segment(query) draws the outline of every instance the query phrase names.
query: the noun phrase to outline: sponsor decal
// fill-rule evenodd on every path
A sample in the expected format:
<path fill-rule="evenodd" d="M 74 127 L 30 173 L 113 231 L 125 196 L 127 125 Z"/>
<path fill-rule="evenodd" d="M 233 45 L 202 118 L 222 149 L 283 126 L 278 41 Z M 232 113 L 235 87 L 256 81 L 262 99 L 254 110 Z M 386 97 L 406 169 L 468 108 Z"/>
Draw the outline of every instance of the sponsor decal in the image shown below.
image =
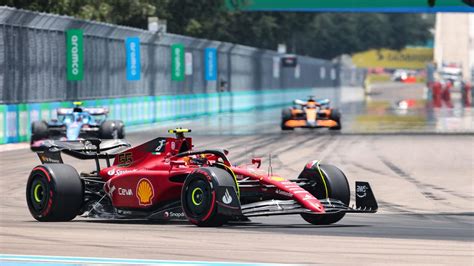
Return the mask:
<path fill-rule="evenodd" d="M 278 182 L 284 181 L 287 180 L 282 177 L 277 176 L 273 176 L 271 177 L 270 178 L 270 179 Z"/>
<path fill-rule="evenodd" d="M 117 190 L 119 195 L 124 196 L 133 196 L 133 194 L 132 189 L 128 188 L 127 189 L 123 188 L 118 188 Z"/>
<path fill-rule="evenodd" d="M 292 197 L 294 196 L 290 193 L 285 191 L 283 191 L 279 189 L 278 189 L 274 192 L 277 194 L 282 195 L 288 197 Z"/>
<path fill-rule="evenodd" d="M 67 73 L 67 80 L 72 81 L 83 80 L 83 31 L 80 29 L 71 29 L 66 31 L 66 37 L 67 38 L 66 45 L 66 49 L 67 53 L 66 57 L 67 61 L 66 63 Z"/>
<path fill-rule="evenodd" d="M 357 185 L 356 190 L 356 196 L 360 198 L 365 198 L 367 194 L 367 186 L 365 185 Z"/>
<path fill-rule="evenodd" d="M 314 199 L 314 197 L 309 194 L 306 194 L 303 199 L 305 201 Z"/>
<path fill-rule="evenodd" d="M 165 211 L 163 215 L 165 219 L 166 218 L 184 218 L 185 216 L 184 212 L 171 212 Z"/>
<path fill-rule="evenodd" d="M 223 197 L 222 198 L 222 202 L 225 204 L 230 204 L 232 201 L 233 200 L 227 188 L 226 191 Z"/>
<path fill-rule="evenodd" d="M 171 47 L 171 67 L 172 71 L 171 72 L 171 76 L 173 81 L 184 81 L 185 77 L 184 76 L 185 68 L 184 45 L 182 44 L 173 44 Z"/>
<path fill-rule="evenodd" d="M 140 80 L 140 41 L 138 37 L 130 37 L 125 40 L 126 51 L 126 76 L 127 80 Z"/>
<path fill-rule="evenodd" d="M 299 190 L 297 191 L 293 191 L 293 194 L 298 194 L 305 193 L 309 193 L 307 191 L 303 190 Z"/>
<path fill-rule="evenodd" d="M 152 205 L 152 200 L 154 197 L 154 190 L 151 182 L 146 178 L 141 178 L 137 184 L 136 189 L 136 194 L 139 201 L 139 205 L 142 206 L 148 206 Z"/>
<path fill-rule="evenodd" d="M 208 81 L 212 81 L 217 80 L 217 72 L 218 68 L 217 55 L 217 49 L 215 48 L 206 48 L 205 51 L 205 57 L 204 55 L 205 63 L 205 80 Z"/>
<path fill-rule="evenodd" d="M 116 176 L 126 173 L 131 172 L 135 172 L 139 170 L 137 169 L 127 170 L 113 169 L 112 169 L 107 172 L 107 174 L 110 176 Z"/>
<path fill-rule="evenodd" d="M 104 189 L 107 195 L 111 198 L 112 198 L 113 193 L 116 189 L 115 185 L 114 187 L 113 185 L 112 188 L 110 182 L 108 182 L 104 185 Z"/>
<path fill-rule="evenodd" d="M 155 149 L 155 152 L 162 152 L 164 148 L 166 141 L 166 139 L 163 139 L 159 141 L 158 145 Z"/>
<path fill-rule="evenodd" d="M 123 153 L 118 155 L 118 160 L 119 164 L 117 165 L 124 167 L 126 167 L 132 164 L 133 160 L 133 156 L 131 152 L 126 152 L 128 153 Z"/>
<path fill-rule="evenodd" d="M 55 159 L 50 157 L 45 154 L 39 154 L 40 160 L 44 163 L 62 163 L 61 160 Z"/>
<path fill-rule="evenodd" d="M 171 142 L 171 148 L 173 151 L 176 147 L 176 143 L 175 142 Z"/>

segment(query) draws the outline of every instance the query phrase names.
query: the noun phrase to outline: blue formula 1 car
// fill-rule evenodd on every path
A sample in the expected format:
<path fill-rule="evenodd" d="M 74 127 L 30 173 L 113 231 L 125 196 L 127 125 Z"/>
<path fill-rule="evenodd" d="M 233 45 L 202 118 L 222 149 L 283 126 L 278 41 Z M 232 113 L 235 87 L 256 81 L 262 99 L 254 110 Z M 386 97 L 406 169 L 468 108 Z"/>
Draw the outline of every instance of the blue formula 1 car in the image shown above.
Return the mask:
<path fill-rule="evenodd" d="M 36 121 L 31 124 L 31 149 L 34 150 L 40 149 L 46 140 L 77 140 L 90 138 L 113 139 L 123 139 L 125 136 L 124 123 L 120 120 L 107 120 L 108 108 L 83 108 L 81 102 L 74 102 L 74 108 L 57 108 L 57 118 L 50 121 Z"/>

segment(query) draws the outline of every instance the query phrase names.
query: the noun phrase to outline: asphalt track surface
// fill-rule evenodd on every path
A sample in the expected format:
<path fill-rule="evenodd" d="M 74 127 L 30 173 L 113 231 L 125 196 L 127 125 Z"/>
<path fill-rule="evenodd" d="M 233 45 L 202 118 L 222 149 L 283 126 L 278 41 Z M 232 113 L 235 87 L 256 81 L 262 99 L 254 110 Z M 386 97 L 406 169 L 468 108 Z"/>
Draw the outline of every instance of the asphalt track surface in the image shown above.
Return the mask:
<path fill-rule="evenodd" d="M 106 257 L 119 258 L 205 261 L 225 261 L 315 264 L 363 264 L 368 263 L 401 264 L 433 264 L 472 265 L 474 261 L 474 182 L 474 134 L 392 133 L 380 132 L 365 133 L 345 131 L 338 133 L 326 130 L 297 130 L 293 132 L 281 132 L 278 126 L 279 110 L 269 110 L 247 113 L 226 114 L 190 121 L 183 121 L 129 133 L 129 140 L 133 145 L 158 136 L 166 135 L 165 128 L 172 126 L 192 127 L 195 147 L 225 148 L 230 151 L 229 158 L 236 164 L 247 162 L 253 157 L 263 157 L 262 169 L 268 169 L 267 158 L 271 153 L 273 171 L 285 177 L 295 178 L 308 160 L 319 159 L 340 167 L 347 175 L 353 191 L 355 180 L 369 181 L 379 202 L 379 212 L 375 214 L 350 214 L 333 226 L 311 226 L 297 215 L 257 218 L 248 223 L 233 224 L 219 228 L 199 228 L 184 222 L 115 221 L 77 217 L 73 222 L 57 223 L 38 223 L 29 215 L 25 200 L 25 186 L 29 171 L 40 162 L 28 149 L 17 149 L 0 152 L 0 253 L 9 254 Z M 88 170 L 94 165 L 89 162 L 65 159 L 80 170 Z M 250 118 L 260 123 L 249 123 Z"/>

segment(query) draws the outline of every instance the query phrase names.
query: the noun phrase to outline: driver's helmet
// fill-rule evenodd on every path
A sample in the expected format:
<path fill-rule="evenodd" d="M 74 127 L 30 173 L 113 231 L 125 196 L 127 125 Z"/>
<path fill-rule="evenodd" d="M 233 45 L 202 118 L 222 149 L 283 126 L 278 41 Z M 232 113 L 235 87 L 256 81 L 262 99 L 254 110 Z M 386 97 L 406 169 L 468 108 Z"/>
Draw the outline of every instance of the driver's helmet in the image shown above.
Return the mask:
<path fill-rule="evenodd" d="M 73 112 L 83 112 L 83 108 L 82 107 L 83 103 L 81 102 L 77 101 L 72 103 L 74 104 Z"/>

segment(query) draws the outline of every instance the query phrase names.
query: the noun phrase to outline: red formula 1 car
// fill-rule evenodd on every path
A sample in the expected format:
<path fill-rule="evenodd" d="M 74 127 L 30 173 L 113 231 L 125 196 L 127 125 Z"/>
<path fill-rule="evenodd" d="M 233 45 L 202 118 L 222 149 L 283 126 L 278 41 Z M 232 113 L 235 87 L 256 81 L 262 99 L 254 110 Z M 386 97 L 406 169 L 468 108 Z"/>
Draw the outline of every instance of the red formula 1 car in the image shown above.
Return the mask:
<path fill-rule="evenodd" d="M 349 185 L 343 172 L 334 166 L 314 161 L 308 162 L 296 180 L 290 180 L 259 169 L 262 160 L 255 158 L 251 163 L 237 166 L 232 165 L 227 157 L 227 150 L 193 150 L 192 139 L 183 135 L 191 130 L 177 129 L 169 132 L 176 134 L 175 138 L 157 138 L 133 148 L 128 148 L 128 144 L 121 140 L 105 140 L 93 139 L 70 142 L 50 141 L 47 149 L 38 153 L 43 164 L 36 167 L 32 170 L 27 183 L 26 193 L 28 206 L 33 217 L 40 221 L 66 221 L 74 219 L 77 215 L 115 219 L 126 218 L 166 219 L 180 218 L 187 219 L 198 226 L 218 226 L 233 220 L 245 220 L 249 217 L 290 214 L 300 214 L 307 222 L 318 225 L 336 223 L 347 213 L 362 212 L 373 213 L 377 211 L 377 204 L 369 184 L 365 182 L 356 182 L 356 208 L 349 207 L 350 195 Z M 78 158 L 95 160 L 97 170 L 79 174 L 72 166 L 62 163 L 62 153 Z M 102 169 L 99 162 L 103 159 L 108 167 Z M 114 163 L 109 162 L 114 157 Z"/>
<path fill-rule="evenodd" d="M 330 108 L 330 103 L 329 99 L 323 99 L 315 100 L 311 95 L 307 101 L 297 100 L 294 101 L 294 106 L 282 110 L 282 115 L 281 126 L 282 130 L 292 130 L 295 128 L 320 128 L 325 127 L 334 130 L 339 130 L 342 128 L 340 111 L 337 109 Z"/>

